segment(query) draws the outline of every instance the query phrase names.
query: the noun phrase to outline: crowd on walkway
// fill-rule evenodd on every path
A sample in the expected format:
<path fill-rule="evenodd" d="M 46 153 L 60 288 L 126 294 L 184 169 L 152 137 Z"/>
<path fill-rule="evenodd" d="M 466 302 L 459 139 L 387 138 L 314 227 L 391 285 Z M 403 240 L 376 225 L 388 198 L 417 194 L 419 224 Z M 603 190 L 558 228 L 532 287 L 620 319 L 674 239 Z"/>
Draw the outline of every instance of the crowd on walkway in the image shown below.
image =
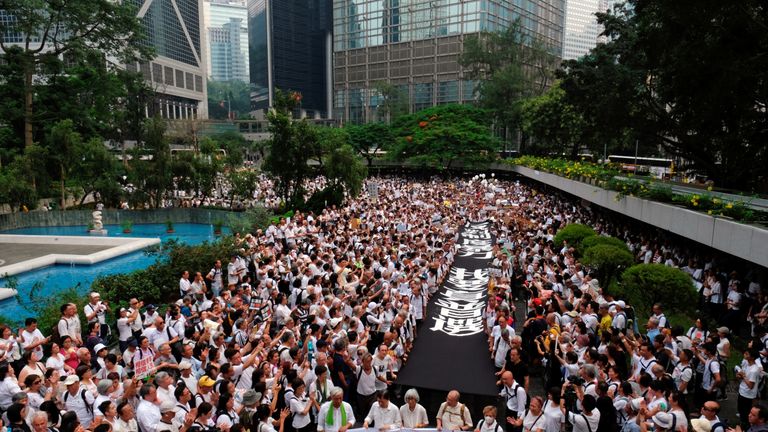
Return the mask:
<path fill-rule="evenodd" d="M 574 256 L 573 245 L 552 243 L 558 228 L 576 221 L 625 240 L 639 261 L 682 267 L 700 285 L 705 306 L 733 326 L 744 326 L 749 317 L 753 339 L 734 378 L 739 382 L 739 408 L 742 426 L 757 432 L 768 418 L 768 409 L 757 404 L 766 356 L 766 301 L 757 278 L 726 277 L 714 259 L 696 256 L 660 237 L 645 237 L 559 196 L 544 194 L 522 184 L 490 178 L 460 180 L 377 178 L 377 198 L 365 194 L 341 208 L 330 208 L 319 214 L 301 214 L 237 239 L 240 251 L 203 269 L 189 269 L 180 275 L 177 300 L 166 305 L 143 304 L 142 299 L 130 299 L 129 307 L 115 310 L 94 291 L 83 309 L 64 303 L 56 330 L 45 336 L 31 317 L 17 333 L 5 326 L 0 333 L 0 405 L 4 425 L 18 431 L 171 432 L 310 431 L 341 432 L 358 425 L 380 429 L 434 426 L 447 430 L 555 432 L 569 424 L 578 432 L 687 430 L 725 432 L 726 425 L 717 417 L 727 372 L 722 368 L 732 354 L 727 326 L 711 331 L 702 318 L 691 329 L 670 328 L 662 305 L 654 305 L 654 315 L 642 324 L 625 301 L 613 298 Z M 438 291 L 457 253 L 460 230 L 468 221 L 489 220 L 497 242 L 489 259 L 490 280 L 488 305 L 482 312 L 488 336 L 488 352 L 495 364 L 503 410 L 488 405 L 477 423 L 454 390 L 436 412 L 426 412 L 415 389 L 400 389 L 395 382 L 423 328 L 428 300 Z M 530 394 L 530 373 L 544 370 L 547 394 Z"/>

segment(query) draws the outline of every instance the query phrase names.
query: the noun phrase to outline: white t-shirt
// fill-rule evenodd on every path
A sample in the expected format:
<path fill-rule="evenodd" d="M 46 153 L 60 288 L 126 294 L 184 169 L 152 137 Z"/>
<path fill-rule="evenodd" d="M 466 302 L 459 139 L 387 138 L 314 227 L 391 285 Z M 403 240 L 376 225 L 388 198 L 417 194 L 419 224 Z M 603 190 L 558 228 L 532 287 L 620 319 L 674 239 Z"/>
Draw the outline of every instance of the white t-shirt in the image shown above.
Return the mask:
<path fill-rule="evenodd" d="M 543 411 L 538 414 L 540 415 L 535 415 L 529 411 L 528 411 L 523 419 L 523 423 L 524 431 L 528 431 L 535 432 L 539 430 L 546 430 L 546 422 L 545 415 Z"/>
<path fill-rule="evenodd" d="M 38 341 L 46 339 L 37 327 L 33 332 L 28 332 L 26 329 L 22 331 L 21 338 L 22 336 L 22 346 L 26 351 L 26 347 Z M 43 356 L 43 349 L 42 344 L 35 347 L 32 351 L 34 357 L 36 361 L 40 361 Z"/>
<path fill-rule="evenodd" d="M 749 399 L 755 399 L 757 396 L 759 391 L 758 386 L 762 372 L 762 368 L 760 364 L 756 363 L 752 365 L 747 364 L 746 363 L 741 365 L 746 378 L 740 381 L 738 392 L 740 396 Z M 754 383 L 752 389 L 749 388 L 746 383 L 747 380 Z"/>
<path fill-rule="evenodd" d="M 598 409 L 594 409 L 590 415 L 583 414 L 576 414 L 572 412 L 568 412 L 568 420 L 573 426 L 573 432 L 596 432 L 600 418 L 600 413 Z"/>
<path fill-rule="evenodd" d="M 357 372 L 358 376 L 357 393 L 361 395 L 367 396 L 372 394 L 376 392 L 376 371 L 372 368 L 370 372 L 366 373 L 360 365 Z"/>
<path fill-rule="evenodd" d="M 544 412 L 546 419 L 546 432 L 560 432 L 562 424 L 565 422 L 565 417 L 559 405 L 554 405 L 548 401 L 547 403 Z"/>
<path fill-rule="evenodd" d="M 403 428 L 414 428 L 418 425 L 423 424 L 429 424 L 428 416 L 424 407 L 417 403 L 412 411 L 407 403 L 400 408 L 400 411 Z"/>
<path fill-rule="evenodd" d="M 131 323 L 129 323 L 129 318 L 119 318 L 117 321 L 117 325 L 119 341 L 126 342 L 132 335 L 132 330 Z"/>

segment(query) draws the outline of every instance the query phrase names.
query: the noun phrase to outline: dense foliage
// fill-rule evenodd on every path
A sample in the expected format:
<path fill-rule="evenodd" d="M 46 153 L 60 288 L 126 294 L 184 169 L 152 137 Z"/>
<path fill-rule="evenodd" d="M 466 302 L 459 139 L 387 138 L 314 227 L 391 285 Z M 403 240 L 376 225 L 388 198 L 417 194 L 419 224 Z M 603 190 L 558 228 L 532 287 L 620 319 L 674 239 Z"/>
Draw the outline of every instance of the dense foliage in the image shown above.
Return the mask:
<path fill-rule="evenodd" d="M 598 278 L 602 285 L 606 287 L 610 286 L 613 277 L 620 271 L 630 266 L 634 263 L 634 258 L 625 245 L 622 248 L 612 244 L 596 244 L 583 250 L 582 260 L 583 264 L 597 270 Z"/>
<path fill-rule="evenodd" d="M 585 120 L 584 140 L 599 149 L 606 143 L 632 149 L 636 139 L 647 148 L 662 147 L 665 151 L 691 161 L 692 167 L 706 174 L 719 185 L 741 188 L 766 188 L 768 160 L 768 58 L 764 54 L 768 38 L 768 22 L 764 2 L 752 0 L 736 2 L 692 1 L 629 0 L 616 6 L 611 13 L 598 14 L 598 20 L 605 28 L 606 43 L 600 44 L 584 57 L 565 62 L 560 76 L 567 100 Z"/>
<path fill-rule="evenodd" d="M 523 105 L 527 99 L 542 95 L 552 83 L 558 59 L 556 53 L 558 47 L 550 46 L 526 29 L 519 18 L 505 29 L 494 33 L 484 32 L 474 35 L 469 35 L 464 42 L 464 50 L 459 60 L 469 78 L 477 82 L 476 90 L 481 106 L 488 109 L 497 126 L 505 131 L 504 135 L 508 136 L 510 132 L 521 130 Z M 525 150 L 526 139 L 521 142 L 521 150 Z"/>
<path fill-rule="evenodd" d="M 554 238 L 554 245 L 559 248 L 565 243 L 569 247 L 578 248 L 582 241 L 588 237 L 597 236 L 596 232 L 591 228 L 585 225 L 573 223 L 560 228 Z"/>
<path fill-rule="evenodd" d="M 358 152 L 351 146 L 350 135 L 347 130 L 316 127 L 305 119 L 295 120 L 292 113 L 300 107 L 301 95 L 295 92 L 287 93 L 277 90 L 275 98 L 275 107 L 267 112 L 272 138 L 268 141 L 269 152 L 263 168 L 274 178 L 276 191 L 286 204 L 286 208 L 303 209 L 306 205 L 305 182 L 318 172 L 308 162 L 316 162 L 319 170 L 329 181 L 328 187 L 355 197 L 361 191 L 363 181 L 367 175 L 367 170 Z"/>
<path fill-rule="evenodd" d="M 698 295 L 693 285 L 691 277 L 686 273 L 677 268 L 669 267 L 662 264 L 639 264 L 629 268 L 622 273 L 621 280 L 621 289 L 628 302 L 634 306 L 642 316 L 648 316 L 652 305 L 658 302 L 662 303 L 666 310 L 692 314 L 697 304 Z"/>
<path fill-rule="evenodd" d="M 388 155 L 392 159 L 437 168 L 449 168 L 458 161 L 468 166 L 491 161 L 497 158 L 500 142 L 493 134 L 491 128 L 492 118 L 487 110 L 468 105 L 451 104 L 433 107 L 412 114 L 399 117 L 393 124 L 394 133 L 397 138 Z"/>

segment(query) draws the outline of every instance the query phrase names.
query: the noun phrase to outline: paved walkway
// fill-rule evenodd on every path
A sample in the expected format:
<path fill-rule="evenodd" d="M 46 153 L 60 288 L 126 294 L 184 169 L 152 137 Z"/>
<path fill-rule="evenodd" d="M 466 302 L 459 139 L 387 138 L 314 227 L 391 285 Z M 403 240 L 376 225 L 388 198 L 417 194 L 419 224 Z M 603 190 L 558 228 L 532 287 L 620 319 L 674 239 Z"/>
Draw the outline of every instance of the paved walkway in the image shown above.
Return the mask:
<path fill-rule="evenodd" d="M 88 245 L 46 244 L 10 243 L 2 243 L 0 246 L 0 267 L 18 263 L 51 254 L 59 254 L 88 255 L 114 247 L 111 245 Z"/>

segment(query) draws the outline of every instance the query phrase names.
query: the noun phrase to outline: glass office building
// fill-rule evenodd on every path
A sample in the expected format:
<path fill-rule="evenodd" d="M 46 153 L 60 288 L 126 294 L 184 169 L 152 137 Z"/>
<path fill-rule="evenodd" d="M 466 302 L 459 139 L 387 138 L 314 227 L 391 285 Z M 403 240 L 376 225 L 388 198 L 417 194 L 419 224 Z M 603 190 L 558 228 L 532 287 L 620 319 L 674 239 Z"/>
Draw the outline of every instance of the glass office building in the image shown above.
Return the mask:
<path fill-rule="evenodd" d="M 603 30 L 602 26 L 597 23 L 596 12 L 605 12 L 612 9 L 615 4 L 620 3 L 618 0 L 568 0 L 566 6 L 563 53 L 563 59 L 566 60 L 576 59 L 586 54 L 599 43 L 604 42 L 604 37 L 599 36 Z"/>
<path fill-rule="evenodd" d="M 302 94 L 302 115 L 315 118 L 327 118 L 331 109 L 331 70 L 332 48 L 331 44 L 332 16 L 332 0 L 248 0 L 249 16 L 250 66 L 251 83 L 255 86 L 251 96 L 252 109 L 259 110 L 271 106 L 276 89 L 287 91 L 296 91 Z"/>
<path fill-rule="evenodd" d="M 565 0 L 333 0 L 333 101 L 335 118 L 358 123 L 380 119 L 377 112 L 382 97 L 375 89 L 376 83 L 384 81 L 396 85 L 408 98 L 410 110 L 415 111 L 438 104 L 471 102 L 477 98 L 474 92 L 475 84 L 466 78 L 458 62 L 466 36 L 484 31 L 497 31 L 506 28 L 518 18 L 526 29 L 541 38 L 561 55 Z"/>
<path fill-rule="evenodd" d="M 204 25 L 206 29 L 208 48 L 208 75 L 212 81 L 226 81 L 237 80 L 250 83 L 249 66 L 248 35 L 248 12 L 245 0 L 204 0 Z"/>
<path fill-rule="evenodd" d="M 147 116 L 159 115 L 164 118 L 173 119 L 207 118 L 206 65 L 205 49 L 202 39 L 202 0 L 125 0 L 134 4 L 138 10 L 138 15 L 146 31 L 147 43 L 155 49 L 156 57 L 149 63 L 125 65 L 127 69 L 141 72 L 157 94 L 153 106 L 147 107 Z"/>

